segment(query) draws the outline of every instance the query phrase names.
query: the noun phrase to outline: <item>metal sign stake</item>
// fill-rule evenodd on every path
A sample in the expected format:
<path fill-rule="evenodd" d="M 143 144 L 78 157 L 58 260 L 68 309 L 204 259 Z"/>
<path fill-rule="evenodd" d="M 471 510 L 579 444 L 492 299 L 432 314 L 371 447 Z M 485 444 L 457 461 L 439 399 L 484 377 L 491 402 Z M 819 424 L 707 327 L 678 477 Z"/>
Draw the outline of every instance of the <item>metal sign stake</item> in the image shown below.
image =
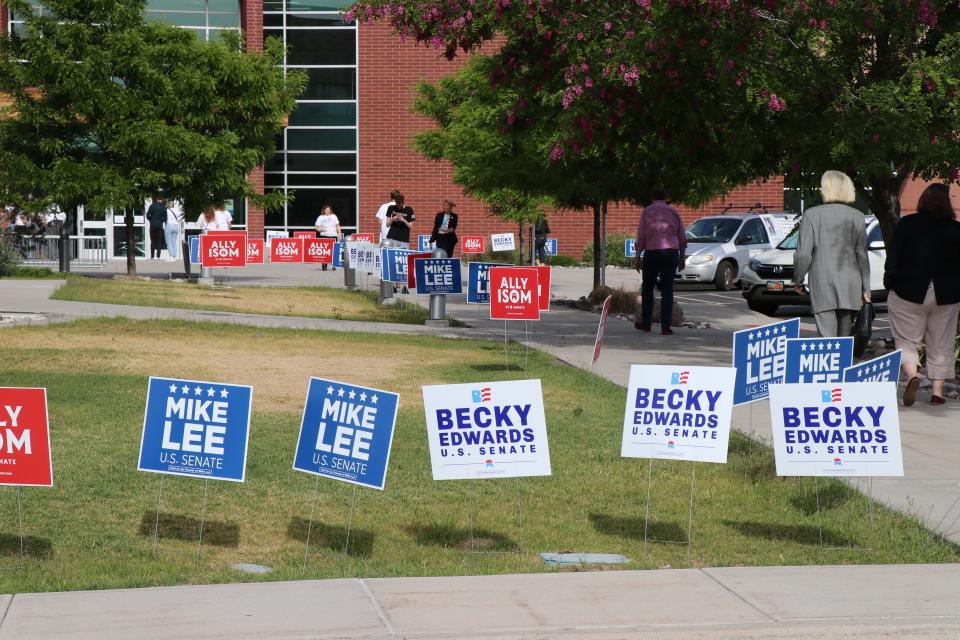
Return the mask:
<path fill-rule="evenodd" d="M 352 493 L 350 512 L 348 518 L 348 523 L 345 542 L 343 550 L 343 559 L 346 560 L 349 547 L 355 508 L 357 499 L 358 487 L 354 485 Z"/>
<path fill-rule="evenodd" d="M 306 571 L 310 540 L 314 518 L 316 501 L 318 493 L 320 479 L 320 475 L 316 476 L 315 484 L 312 496 L 310 514 L 306 539 L 302 573 Z"/>
<path fill-rule="evenodd" d="M 199 531 L 196 568 L 198 572 L 200 568 L 202 544 L 202 538 L 204 529 L 208 487 L 209 479 L 205 477 L 204 482 L 203 497 L 202 501 L 200 525 Z"/>
<path fill-rule="evenodd" d="M 21 493 L 21 487 L 17 485 L 16 489 L 17 507 L 20 553 L 20 568 L 22 573 L 25 569 L 25 563 L 24 540 L 22 518 Z"/>
<path fill-rule="evenodd" d="M 158 543 L 159 521 L 161 506 L 162 493 L 165 479 L 165 474 L 161 474 L 160 483 L 158 494 L 157 505 L 155 520 L 154 540 L 153 543 L 152 557 L 155 559 L 157 555 Z"/>
<path fill-rule="evenodd" d="M 687 553 L 688 565 L 692 566 L 692 521 L 693 515 L 694 493 L 695 483 L 696 461 L 694 460 L 692 464 L 690 491 L 688 514 L 688 526 Z"/>

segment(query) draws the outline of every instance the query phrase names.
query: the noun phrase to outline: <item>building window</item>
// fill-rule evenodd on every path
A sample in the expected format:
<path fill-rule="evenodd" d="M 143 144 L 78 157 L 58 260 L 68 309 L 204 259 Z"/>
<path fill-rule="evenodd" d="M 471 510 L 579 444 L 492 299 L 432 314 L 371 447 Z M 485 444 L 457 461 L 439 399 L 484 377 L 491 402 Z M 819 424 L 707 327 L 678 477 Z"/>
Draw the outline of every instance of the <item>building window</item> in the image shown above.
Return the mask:
<path fill-rule="evenodd" d="M 352 4 L 341 0 L 264 0 L 264 37 L 281 38 L 286 50 L 285 69 L 304 71 L 308 77 L 308 83 L 289 119 L 289 125 L 277 141 L 277 152 L 265 165 L 265 189 L 270 192 L 283 192 L 291 195 L 291 201 L 280 210 L 266 214 L 265 227 L 280 229 L 312 228 L 322 206 L 330 204 L 347 232 L 356 228 L 358 200 L 357 34 L 356 25 L 343 23 L 341 12 Z"/>
<path fill-rule="evenodd" d="M 144 15 L 144 20 L 163 22 L 194 31 L 201 40 L 209 41 L 216 40 L 223 31 L 240 31 L 240 13 L 239 0 L 148 0 Z"/>

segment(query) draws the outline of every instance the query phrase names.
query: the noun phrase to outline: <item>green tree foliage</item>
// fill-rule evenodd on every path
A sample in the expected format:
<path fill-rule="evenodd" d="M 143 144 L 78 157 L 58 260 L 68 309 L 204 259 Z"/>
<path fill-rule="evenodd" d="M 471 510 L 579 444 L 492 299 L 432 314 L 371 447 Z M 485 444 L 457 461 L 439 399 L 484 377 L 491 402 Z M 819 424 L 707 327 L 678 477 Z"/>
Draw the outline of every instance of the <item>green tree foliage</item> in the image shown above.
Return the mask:
<path fill-rule="evenodd" d="M 57 204 L 72 214 L 79 204 L 100 210 L 141 206 L 145 199 L 162 190 L 171 199 L 183 199 L 188 213 L 195 214 L 211 202 L 237 196 L 257 197 L 247 176 L 272 153 L 275 137 L 306 81 L 302 75 L 282 73 L 283 44 L 268 40 L 263 55 L 244 53 L 238 34 L 226 34 L 217 42 L 200 42 L 192 31 L 143 21 L 144 0 L 45 0 L 42 15 L 24 0 L 5 2 L 13 13 L 26 21 L 24 31 L 0 41 L 0 91 L 15 98 L 7 117 L 0 119 L 0 189 L 6 199 L 35 212 Z M 128 270 L 135 271 L 133 251 L 128 249 Z M 264 207 L 276 203 L 263 199 Z"/>

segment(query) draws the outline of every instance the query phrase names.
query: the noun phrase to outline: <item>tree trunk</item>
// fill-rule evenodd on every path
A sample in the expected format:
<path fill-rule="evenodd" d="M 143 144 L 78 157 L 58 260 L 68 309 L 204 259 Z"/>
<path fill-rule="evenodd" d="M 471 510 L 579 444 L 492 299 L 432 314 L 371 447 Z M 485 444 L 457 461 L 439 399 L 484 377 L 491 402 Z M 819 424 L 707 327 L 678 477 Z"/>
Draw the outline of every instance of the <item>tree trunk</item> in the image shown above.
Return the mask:
<path fill-rule="evenodd" d="M 871 210 L 878 219 L 885 243 L 889 242 L 892 237 L 893 231 L 899 220 L 901 211 L 900 198 L 905 180 L 898 175 L 885 179 L 875 180 L 871 182 L 872 191 L 867 196 Z"/>
<path fill-rule="evenodd" d="M 606 249 L 606 221 L 608 205 L 608 201 L 602 201 L 601 206 L 600 235 L 601 235 L 601 263 L 600 282 L 601 286 L 606 286 L 605 275 L 605 268 L 607 264 Z"/>
<path fill-rule="evenodd" d="M 593 265 L 594 269 L 593 278 L 593 290 L 600 286 L 602 278 L 604 254 L 605 252 L 601 235 L 601 207 L 599 203 L 593 203 L 592 206 L 594 216 L 593 223 L 593 244 L 594 248 L 593 255 Z"/>
<path fill-rule="evenodd" d="M 518 223 L 518 243 L 517 247 L 518 251 L 518 265 L 524 265 L 524 249 L 525 245 L 524 234 L 524 223 L 521 219 Z"/>
<path fill-rule="evenodd" d="M 136 248 L 134 218 L 134 213 L 132 208 L 127 208 L 125 212 L 126 253 L 127 271 L 128 276 L 132 276 L 136 275 Z"/>

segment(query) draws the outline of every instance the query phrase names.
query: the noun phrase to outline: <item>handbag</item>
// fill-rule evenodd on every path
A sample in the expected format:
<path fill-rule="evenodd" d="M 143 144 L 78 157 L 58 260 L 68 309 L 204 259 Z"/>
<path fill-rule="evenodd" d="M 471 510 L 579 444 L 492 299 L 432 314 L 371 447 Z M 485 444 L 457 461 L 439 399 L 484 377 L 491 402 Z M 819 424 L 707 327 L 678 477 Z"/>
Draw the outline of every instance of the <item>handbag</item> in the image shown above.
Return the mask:
<path fill-rule="evenodd" d="M 851 333 L 854 339 L 854 348 L 853 352 L 855 357 L 861 357 L 865 351 L 872 336 L 872 323 L 875 317 L 875 311 L 872 302 L 865 302 L 856 316 Z"/>

